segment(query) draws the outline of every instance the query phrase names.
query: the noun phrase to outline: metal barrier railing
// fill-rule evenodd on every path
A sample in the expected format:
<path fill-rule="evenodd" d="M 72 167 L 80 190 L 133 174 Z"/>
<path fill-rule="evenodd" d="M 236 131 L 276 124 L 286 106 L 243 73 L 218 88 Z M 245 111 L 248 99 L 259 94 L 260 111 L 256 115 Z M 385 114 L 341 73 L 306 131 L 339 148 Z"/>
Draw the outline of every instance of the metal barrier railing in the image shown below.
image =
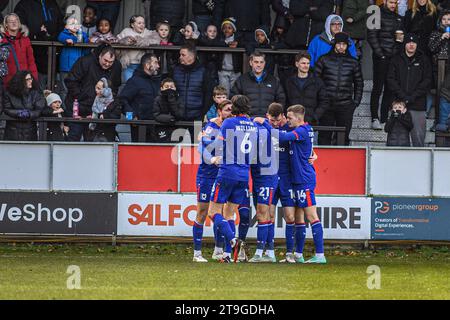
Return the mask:
<path fill-rule="evenodd" d="M 136 120 L 114 119 L 90 119 L 86 118 L 78 119 L 63 117 L 64 118 L 45 117 L 41 117 L 35 120 L 38 126 L 38 141 L 47 141 L 47 127 L 48 123 L 83 123 L 87 124 L 92 123 L 108 124 L 115 125 L 121 124 L 126 125 L 134 125 L 138 126 L 138 142 L 142 143 L 146 143 L 146 134 L 148 126 L 167 126 L 154 120 Z M 320 132 L 335 132 L 337 145 L 345 145 L 345 127 L 317 126 L 313 126 L 313 130 Z M 179 121 L 171 125 L 175 127 L 179 127 L 183 128 L 196 126 L 194 121 Z M 19 120 L 4 115 L 0 115 L 0 120 L 11 121 L 28 121 L 26 120 Z"/>
<path fill-rule="evenodd" d="M 51 90 L 55 87 L 56 77 L 56 54 L 58 48 L 68 47 L 60 42 L 50 41 L 32 41 L 32 46 L 44 46 L 48 48 L 48 68 L 47 73 L 48 79 L 47 88 Z M 196 48 L 198 52 L 209 52 L 232 53 L 241 53 L 243 56 L 243 63 L 242 68 L 243 72 L 249 71 L 248 56 L 244 48 L 213 47 L 206 47 L 198 46 Z M 117 44 L 111 44 L 115 49 L 124 50 L 162 51 L 179 51 L 182 46 L 164 46 L 156 45 L 141 47 Z M 274 50 L 270 49 L 258 49 L 258 51 L 267 54 L 290 54 L 295 55 L 301 50 L 281 49 Z M 69 46 L 71 47 L 88 48 L 96 48 L 99 44 L 80 43 Z"/>

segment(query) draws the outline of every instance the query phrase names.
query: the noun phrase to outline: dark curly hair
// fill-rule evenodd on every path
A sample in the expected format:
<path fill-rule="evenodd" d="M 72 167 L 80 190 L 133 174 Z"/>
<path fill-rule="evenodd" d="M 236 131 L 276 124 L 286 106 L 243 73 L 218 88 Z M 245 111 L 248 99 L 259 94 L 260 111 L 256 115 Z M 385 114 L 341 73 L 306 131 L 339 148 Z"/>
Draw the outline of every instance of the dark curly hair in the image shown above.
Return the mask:
<path fill-rule="evenodd" d="M 26 87 L 26 81 L 25 79 L 27 75 L 31 75 L 33 78 L 32 88 L 31 90 L 35 89 L 36 90 L 38 89 L 38 85 L 31 72 L 27 70 L 22 70 L 24 71 L 19 71 L 13 76 L 8 85 L 8 92 L 15 96 L 20 97 L 22 97 L 28 90 Z"/>

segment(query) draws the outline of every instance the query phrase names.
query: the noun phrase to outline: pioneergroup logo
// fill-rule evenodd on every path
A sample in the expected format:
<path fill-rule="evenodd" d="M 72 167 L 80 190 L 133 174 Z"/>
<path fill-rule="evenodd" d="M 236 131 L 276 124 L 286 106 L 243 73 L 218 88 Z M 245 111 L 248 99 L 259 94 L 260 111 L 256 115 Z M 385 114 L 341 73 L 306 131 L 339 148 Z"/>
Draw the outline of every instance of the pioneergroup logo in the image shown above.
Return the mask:
<path fill-rule="evenodd" d="M 38 203 L 37 205 L 30 203 L 23 205 L 23 207 L 11 206 L 6 203 L 1 203 L 0 208 L 0 222 L 8 221 L 13 222 L 21 222 L 23 221 L 32 223 L 33 222 L 50 223 L 54 222 L 59 223 L 66 224 L 70 230 L 75 224 L 83 220 L 83 211 L 79 208 L 71 208 L 65 209 L 60 207 L 52 209 L 45 207 L 42 203 Z"/>
<path fill-rule="evenodd" d="M 383 214 L 387 214 L 390 210 L 390 205 L 388 202 L 384 201 L 375 201 L 375 213 Z"/>
<path fill-rule="evenodd" d="M 375 201 L 375 213 L 382 214 L 386 214 L 391 211 L 392 212 L 410 211 L 429 212 L 437 212 L 439 209 L 439 205 L 435 204 L 413 204 L 397 203 L 391 204 L 385 201 Z"/>

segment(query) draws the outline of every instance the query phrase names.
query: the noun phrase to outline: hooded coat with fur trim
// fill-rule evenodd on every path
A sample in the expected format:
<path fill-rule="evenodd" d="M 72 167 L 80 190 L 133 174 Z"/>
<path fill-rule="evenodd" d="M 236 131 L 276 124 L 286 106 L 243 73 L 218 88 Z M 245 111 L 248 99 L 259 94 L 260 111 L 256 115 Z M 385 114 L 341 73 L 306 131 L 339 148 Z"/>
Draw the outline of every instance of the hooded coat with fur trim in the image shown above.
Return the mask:
<path fill-rule="evenodd" d="M 34 57 L 31 42 L 28 36 L 29 32 L 26 26 L 22 25 L 21 29 L 18 33 L 16 37 L 11 36 L 8 31 L 6 31 L 4 27 L 0 25 L 1 38 L 2 36 L 1 43 L 8 43 L 11 45 L 10 50 L 14 49 L 18 64 L 19 69 L 17 67 L 13 52 L 11 51 L 7 61 L 8 69 L 8 74 L 3 80 L 5 85 L 7 85 L 15 73 L 20 70 L 27 70 L 31 72 L 33 76 L 37 81 L 38 77 L 38 73 L 37 68 Z"/>

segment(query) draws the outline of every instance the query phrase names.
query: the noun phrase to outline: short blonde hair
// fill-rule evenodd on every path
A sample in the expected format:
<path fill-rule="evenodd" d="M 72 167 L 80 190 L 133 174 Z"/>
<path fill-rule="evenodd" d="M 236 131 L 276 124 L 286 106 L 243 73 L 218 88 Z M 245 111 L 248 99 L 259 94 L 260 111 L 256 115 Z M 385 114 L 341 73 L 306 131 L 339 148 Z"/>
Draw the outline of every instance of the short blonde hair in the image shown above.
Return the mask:
<path fill-rule="evenodd" d="M 21 30 L 22 26 L 20 19 L 20 17 L 15 13 L 11 13 L 7 14 L 4 18 L 3 23 L 3 25 L 6 31 L 7 27 L 7 22 L 8 18 L 12 17 L 13 16 L 17 18 L 19 22 L 19 30 Z"/>

